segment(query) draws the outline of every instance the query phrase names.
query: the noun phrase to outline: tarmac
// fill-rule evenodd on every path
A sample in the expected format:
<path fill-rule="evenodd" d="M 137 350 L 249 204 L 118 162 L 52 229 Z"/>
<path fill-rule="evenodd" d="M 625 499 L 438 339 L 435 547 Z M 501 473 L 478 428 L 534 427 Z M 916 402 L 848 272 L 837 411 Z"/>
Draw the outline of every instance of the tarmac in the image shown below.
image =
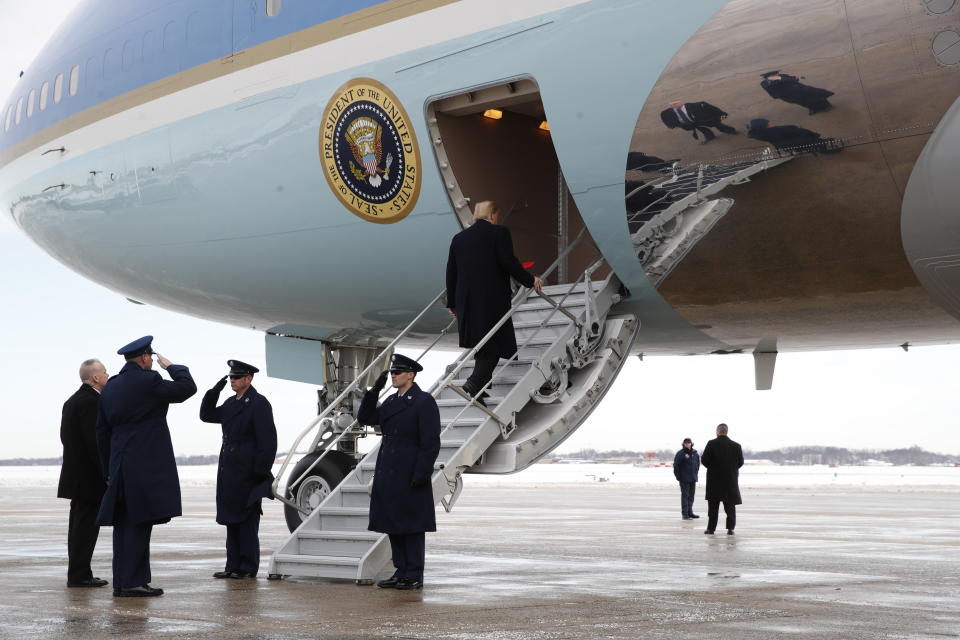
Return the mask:
<path fill-rule="evenodd" d="M 422 592 L 399 592 L 342 581 L 265 579 L 270 553 L 287 535 L 280 505 L 266 502 L 261 534 L 263 556 L 259 580 L 214 580 L 210 574 L 223 568 L 225 529 L 214 523 L 214 487 L 184 487 L 184 516 L 154 529 L 152 552 L 153 585 L 166 589 L 164 597 L 143 599 L 113 598 L 111 588 L 71 589 L 65 588 L 67 501 L 56 499 L 52 488 L 7 488 L 0 499 L 0 638 L 163 638 L 246 639 L 421 638 L 425 639 L 706 638 L 754 639 L 789 638 L 960 638 L 960 494 L 956 489 L 892 491 L 756 489 L 745 493 L 735 535 L 704 535 L 706 509 L 698 486 L 701 520 L 682 521 L 679 512 L 679 491 L 606 484 L 535 486 L 471 486 L 471 477 L 453 513 L 438 512 L 438 533 L 428 535 L 426 584 Z M 110 530 L 103 528 L 94 561 L 94 574 L 110 580 Z"/>

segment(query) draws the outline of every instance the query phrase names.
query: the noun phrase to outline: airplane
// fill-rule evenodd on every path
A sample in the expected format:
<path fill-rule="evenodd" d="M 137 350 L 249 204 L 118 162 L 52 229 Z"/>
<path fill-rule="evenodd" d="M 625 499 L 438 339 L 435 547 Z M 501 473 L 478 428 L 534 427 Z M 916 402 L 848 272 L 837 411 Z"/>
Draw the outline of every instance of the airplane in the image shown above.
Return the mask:
<path fill-rule="evenodd" d="M 666 0 L 332 0 L 82 1 L 58 30 L 0 107 L 0 201 L 16 225 L 53 258 L 130 300 L 264 332 L 268 375 L 321 385 L 320 413 L 294 445 L 308 449 L 279 493 L 293 534 L 354 527 L 372 471 L 355 446 L 367 434 L 351 420 L 358 392 L 397 344 L 457 348 L 441 296 L 449 239 L 471 222 L 472 205 L 486 199 L 502 203 L 518 255 L 549 283 L 542 299 L 521 289 L 512 312 L 522 350 L 496 374 L 490 411 L 458 395 L 455 384 L 471 366 L 465 352 L 435 387 L 448 441 L 433 480 L 435 496 L 451 509 L 465 473 L 511 473 L 539 460 L 584 422 L 630 355 L 754 354 L 758 389 L 770 388 L 777 352 L 952 343 L 960 339 L 960 238 L 955 220 L 960 126 L 960 8 L 955 0 L 783 3 L 766 0 L 698 0 L 682 6 Z M 357 562 L 326 566 L 288 550 L 276 553 L 271 573 L 345 576 L 367 581 L 385 561 L 383 541 L 357 539 Z"/>

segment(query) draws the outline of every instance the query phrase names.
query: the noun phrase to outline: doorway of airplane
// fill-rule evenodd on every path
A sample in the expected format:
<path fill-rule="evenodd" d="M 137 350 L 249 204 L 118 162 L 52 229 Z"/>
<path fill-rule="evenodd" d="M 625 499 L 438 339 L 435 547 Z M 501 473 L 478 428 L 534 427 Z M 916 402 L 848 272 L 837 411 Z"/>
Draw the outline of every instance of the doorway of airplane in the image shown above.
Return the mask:
<path fill-rule="evenodd" d="M 546 270 L 583 229 L 584 223 L 564 180 L 553 144 L 538 86 L 532 78 L 523 78 L 438 98 L 427 105 L 427 115 L 437 159 L 449 196 L 463 227 L 471 224 L 473 205 L 484 200 L 495 200 L 501 207 L 501 222 L 511 230 L 516 256 L 524 263 L 531 263 L 529 271 L 538 274 Z M 560 264 L 548 284 L 564 283 L 576 279 L 597 256 L 589 238 L 584 238 Z"/>

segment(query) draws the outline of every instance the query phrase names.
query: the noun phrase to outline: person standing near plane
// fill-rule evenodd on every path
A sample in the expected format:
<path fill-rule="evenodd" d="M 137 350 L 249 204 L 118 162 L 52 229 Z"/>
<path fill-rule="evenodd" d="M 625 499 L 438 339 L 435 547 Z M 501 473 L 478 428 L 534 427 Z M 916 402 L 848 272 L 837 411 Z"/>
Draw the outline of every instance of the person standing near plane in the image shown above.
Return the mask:
<path fill-rule="evenodd" d="M 262 512 L 261 499 L 265 497 L 273 499 L 272 484 L 273 480 L 272 467 L 276 457 L 277 435 L 271 403 L 252 386 L 252 378 L 260 369 L 239 360 L 228 360 L 229 375 L 219 380 L 203 397 L 199 413 L 201 421 L 221 424 L 223 437 L 219 460 L 216 496 L 217 511 L 216 522 L 227 527 L 225 569 L 212 574 L 214 578 L 255 578 L 259 568 L 260 552 L 258 533 Z M 217 408 L 219 394 L 225 386 L 228 376 L 233 395 Z"/>
<path fill-rule="evenodd" d="M 167 382 L 153 368 L 152 336 L 145 336 L 119 349 L 117 353 L 125 357 L 126 363 L 104 388 L 100 400 L 97 425 L 97 441 L 101 464 L 107 475 L 107 485 L 98 516 L 100 526 L 113 526 L 113 580 L 115 597 L 146 597 L 163 595 L 163 589 L 150 587 L 150 539 L 153 525 L 165 523 L 182 514 L 179 480 L 166 415 L 170 404 L 183 402 L 196 393 L 196 386 L 186 366 L 173 364 L 160 354 L 156 354 L 158 363 L 173 379 Z"/>
<path fill-rule="evenodd" d="M 741 445 L 728 437 L 728 426 L 722 422 L 716 429 L 716 438 L 708 442 L 701 457 L 701 462 L 707 469 L 706 496 L 708 503 L 708 524 L 704 533 L 710 535 L 714 534 L 719 514 L 719 504 L 723 503 L 726 520 L 727 535 L 733 535 L 736 524 L 736 505 L 742 504 L 738 481 L 739 469 L 744 463 Z"/>
<path fill-rule="evenodd" d="M 524 286 L 540 292 L 542 281 L 525 270 L 515 257 L 510 230 L 500 224 L 500 208 L 494 201 L 482 201 L 475 206 L 472 225 L 455 235 L 451 242 L 446 270 L 447 304 L 450 313 L 457 318 L 460 348 L 474 348 L 509 310 L 511 305 L 510 277 L 514 278 Z M 485 393 L 478 395 L 490 380 L 499 358 L 511 358 L 517 350 L 513 322 L 509 318 L 478 351 L 475 356 L 474 370 L 463 386 L 465 392 L 483 405 Z"/>
<path fill-rule="evenodd" d="M 82 385 L 63 405 L 60 432 L 60 437 L 63 447 L 63 459 L 57 497 L 71 499 L 67 541 L 68 555 L 67 587 L 103 587 L 108 581 L 92 576 L 91 561 L 99 533 L 97 514 L 106 486 L 97 450 L 96 427 L 100 394 L 109 377 L 103 364 L 98 359 L 89 359 L 80 364 L 79 375 Z"/>
<path fill-rule="evenodd" d="M 693 506 L 700 461 L 699 453 L 694 449 L 691 438 L 684 438 L 682 448 L 675 456 L 673 466 L 674 474 L 680 485 L 681 493 L 681 511 L 683 520 L 699 518 L 700 516 L 693 513 Z"/>
<path fill-rule="evenodd" d="M 389 535 L 395 572 L 390 578 L 377 582 L 378 587 L 409 590 L 422 588 L 425 559 L 425 532 L 435 532 L 436 528 L 432 482 L 433 468 L 439 453 L 441 424 L 438 406 L 432 395 L 420 389 L 414 379 L 423 366 L 404 355 L 393 354 L 388 372 L 384 371 L 363 397 L 357 416 L 358 423 L 372 426 L 379 425 L 382 437 L 378 452 L 371 493 L 369 529 Z M 389 374 L 397 391 L 378 406 L 376 402 Z"/>

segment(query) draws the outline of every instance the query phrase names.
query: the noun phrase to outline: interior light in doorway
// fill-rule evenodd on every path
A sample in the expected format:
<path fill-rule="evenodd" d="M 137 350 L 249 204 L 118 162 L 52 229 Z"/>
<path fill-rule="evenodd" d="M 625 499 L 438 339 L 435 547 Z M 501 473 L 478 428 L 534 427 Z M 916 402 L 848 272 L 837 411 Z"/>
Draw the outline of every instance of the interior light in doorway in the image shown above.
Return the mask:
<path fill-rule="evenodd" d="M 503 111 L 496 109 L 489 109 L 483 112 L 483 116 L 487 118 L 498 120 L 503 117 Z"/>
<path fill-rule="evenodd" d="M 539 128 L 540 129 L 545 131 L 549 131 L 550 130 L 550 126 L 547 120 L 545 120 L 540 123 Z"/>

